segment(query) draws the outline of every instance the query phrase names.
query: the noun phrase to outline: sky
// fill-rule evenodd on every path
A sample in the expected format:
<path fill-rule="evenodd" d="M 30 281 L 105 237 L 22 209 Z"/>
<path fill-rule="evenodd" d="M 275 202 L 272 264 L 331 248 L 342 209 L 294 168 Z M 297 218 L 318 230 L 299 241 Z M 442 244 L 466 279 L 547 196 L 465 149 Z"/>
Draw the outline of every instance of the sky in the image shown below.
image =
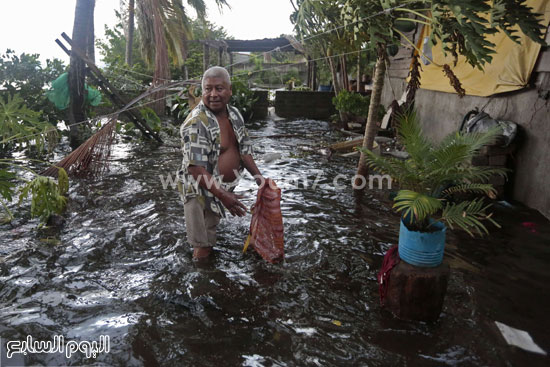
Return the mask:
<path fill-rule="evenodd" d="M 56 37 L 61 39 L 61 33 L 65 32 L 71 37 L 74 18 L 76 0 L 0 0 L 0 12 L 3 16 L 0 22 L 0 53 L 2 54 L 9 48 L 19 53 L 39 53 L 42 61 L 48 58 L 58 58 L 68 63 L 69 59 L 55 42 Z M 250 39 L 275 38 L 282 34 L 291 34 L 293 29 L 289 17 L 293 9 L 289 0 L 227 0 L 232 9 L 223 8 L 223 14 L 220 14 L 214 0 L 205 0 L 208 8 L 208 19 L 212 22 L 225 28 L 229 34 L 237 39 Z M 96 0 L 95 13 L 95 30 L 96 38 L 104 38 L 104 25 L 113 26 L 116 22 L 115 10 L 120 7 L 120 0 Z M 96 53 L 96 58 L 101 57 Z"/>

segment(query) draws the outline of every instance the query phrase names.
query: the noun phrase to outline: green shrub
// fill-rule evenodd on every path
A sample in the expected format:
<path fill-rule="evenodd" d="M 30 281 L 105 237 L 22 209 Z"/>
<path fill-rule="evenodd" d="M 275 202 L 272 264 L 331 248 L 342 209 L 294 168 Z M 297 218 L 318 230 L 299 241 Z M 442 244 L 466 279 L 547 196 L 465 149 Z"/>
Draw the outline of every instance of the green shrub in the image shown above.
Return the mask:
<path fill-rule="evenodd" d="M 248 88 L 247 84 L 242 80 L 237 78 L 233 78 L 231 82 L 232 84 L 232 96 L 230 102 L 230 104 L 238 109 L 241 113 L 246 122 L 248 120 L 252 117 L 253 111 L 253 106 L 258 98 L 254 96 L 254 92 Z"/>
<path fill-rule="evenodd" d="M 370 99 L 368 96 L 364 96 L 358 93 L 350 92 L 345 90 L 340 92 L 337 96 L 333 97 L 332 102 L 336 109 L 341 112 L 348 113 L 353 115 L 367 117 L 369 109 Z"/>
<path fill-rule="evenodd" d="M 30 169 L 25 167 L 11 159 L 2 159 L 0 170 L 0 202 L 7 215 L 7 221 L 11 221 L 14 217 L 7 205 L 12 199 L 16 192 L 16 180 L 22 180 L 15 173 L 8 170 L 7 167 L 11 166 L 17 169 L 24 169 L 34 174 L 35 178 L 26 182 L 19 190 L 19 204 L 30 195 L 31 201 L 31 217 L 40 217 L 40 226 L 44 225 L 52 214 L 60 214 L 64 211 L 66 203 L 66 196 L 69 186 L 69 181 L 67 173 L 63 168 L 59 168 L 57 182 L 50 177 L 40 176 Z"/>
<path fill-rule="evenodd" d="M 483 200 L 478 198 L 470 200 L 465 194 L 484 194 L 493 198 L 496 192 L 492 185 L 486 182 L 495 174 L 505 176 L 505 169 L 476 166 L 472 165 L 472 159 L 484 145 L 493 143 L 502 131 L 498 128 L 482 133 L 451 133 L 438 144 L 431 143 L 422 132 L 417 114 L 413 111 L 407 111 L 399 119 L 398 136 L 410 157 L 405 160 L 386 156 L 379 156 L 366 149 L 360 149 L 366 156 L 367 165 L 377 172 L 390 175 L 399 185 L 400 189 L 394 200 L 393 208 L 402 214 L 403 221 L 410 230 L 428 232 L 434 222 L 443 222 L 451 228 L 458 227 L 473 236 L 476 232 L 481 235 L 489 232 L 481 221 L 486 221 L 499 226 L 486 211 L 490 205 L 486 205 Z"/>
<path fill-rule="evenodd" d="M 4 101 L 7 101 L 7 96 L 13 98 L 15 94 L 19 95 L 29 109 L 41 112 L 41 120 L 55 122 L 63 118 L 64 113 L 57 110 L 48 100 L 44 92 L 44 88 L 66 70 L 66 67 L 60 59 L 46 60 L 46 66 L 42 67 L 38 54 L 29 54 L 23 53 L 18 55 L 12 50 L 8 49 L 4 54 L 0 55 L 0 86 L 4 91 L 3 96 Z"/>
<path fill-rule="evenodd" d="M 0 97 L 0 153 L 2 153 L 19 148 L 26 148 L 33 146 L 40 152 L 45 151 L 46 146 L 50 152 L 57 142 L 59 137 L 56 128 L 47 122 L 41 121 L 41 116 L 40 112 L 33 111 L 26 107 L 22 98 L 17 93 L 13 97 L 8 96 L 6 102 Z"/>
<path fill-rule="evenodd" d="M 19 198 L 20 203 L 31 194 L 31 216 L 40 218 L 41 222 L 40 226 L 46 223 L 49 217 L 53 214 L 60 214 L 64 211 L 66 203 L 66 195 L 68 191 L 69 185 L 68 175 L 64 169 L 60 168 L 58 172 L 58 179 L 56 183 L 52 178 L 38 175 L 32 180 L 27 182 L 25 186 L 21 190 Z"/>

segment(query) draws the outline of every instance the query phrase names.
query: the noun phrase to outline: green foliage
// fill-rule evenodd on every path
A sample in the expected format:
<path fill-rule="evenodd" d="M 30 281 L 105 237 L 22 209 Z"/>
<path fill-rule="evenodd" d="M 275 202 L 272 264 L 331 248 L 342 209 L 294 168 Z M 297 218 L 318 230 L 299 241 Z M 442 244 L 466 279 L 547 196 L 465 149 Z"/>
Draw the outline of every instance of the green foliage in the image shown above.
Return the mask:
<path fill-rule="evenodd" d="M 11 202 L 13 197 L 16 185 L 15 180 L 16 176 L 15 173 L 9 171 L 5 169 L 0 168 L 0 201 L 7 215 L 7 221 L 11 221 L 13 219 L 13 215 L 7 206 L 6 202 Z"/>
<path fill-rule="evenodd" d="M 15 173 L 9 171 L 4 169 L 0 169 L 0 196 L 6 200 L 11 202 L 15 187 L 15 183 L 14 180 L 16 176 Z"/>
<path fill-rule="evenodd" d="M 232 84 L 232 96 L 230 102 L 230 104 L 238 109 L 241 113 L 246 122 L 248 120 L 252 117 L 253 111 L 253 104 L 257 101 L 257 97 L 254 97 L 254 92 L 248 88 L 247 84 L 241 79 L 237 78 L 233 78 L 231 82 Z"/>
<path fill-rule="evenodd" d="M 126 136 L 135 137 L 140 135 L 136 132 L 136 127 L 134 123 L 132 122 L 127 122 L 121 123 L 123 122 L 117 122 L 116 131 L 117 133 L 121 133 Z"/>
<path fill-rule="evenodd" d="M 141 90 L 151 83 L 153 71 L 153 66 L 147 64 L 140 51 L 141 37 L 141 32 L 134 32 L 135 40 L 133 44 L 133 66 L 128 66 L 125 62 L 125 53 L 126 41 L 124 33 L 124 23 L 120 13 L 117 13 L 118 22 L 113 28 L 105 27 L 105 39 L 97 40 L 96 45 L 106 65 L 104 71 L 106 76 L 118 90 Z M 203 73 L 203 45 L 197 42 L 188 42 L 187 47 L 187 58 L 183 61 L 191 79 L 198 79 Z M 223 27 L 218 27 L 208 21 L 190 20 L 191 33 L 194 39 L 230 39 Z M 184 68 L 175 63 L 170 65 L 170 73 L 173 79 L 184 79 Z"/>
<path fill-rule="evenodd" d="M 0 168 L 0 202 L 8 216 L 8 221 L 13 220 L 13 215 L 6 204 L 11 202 L 17 190 L 17 186 L 16 182 L 18 178 L 15 173 L 7 169 L 8 166 L 26 170 L 31 172 L 35 175 L 34 179 L 26 182 L 19 190 L 19 204 L 30 195 L 31 199 L 31 216 L 41 218 L 40 226 L 44 225 L 52 213 L 61 214 L 65 207 L 66 201 L 66 197 L 69 187 L 69 181 L 67 173 L 63 168 L 59 168 L 57 182 L 49 177 L 39 176 L 31 170 L 18 163 L 11 163 L 12 160 L 3 160 L 4 162 Z"/>
<path fill-rule="evenodd" d="M 261 84 L 271 84 L 269 85 L 278 84 L 284 84 L 284 77 L 277 70 L 273 69 L 266 69 L 268 70 L 263 70 L 253 73 L 254 78 L 253 79 L 254 83 Z"/>
<path fill-rule="evenodd" d="M 188 73 L 190 79 L 200 79 L 203 72 L 203 66 L 204 52 L 203 45 L 198 42 L 189 42 L 187 45 L 188 49 L 187 58 L 184 63 L 187 69 Z M 202 21 L 198 20 L 191 20 L 190 23 L 193 35 L 193 39 L 213 39 L 220 40 L 233 38 L 228 36 L 227 32 L 223 27 L 219 27 L 212 23 L 206 20 Z M 213 62 L 217 62 L 217 55 L 211 51 L 210 56 L 211 63 Z M 180 76 L 183 70 L 180 68 L 178 72 Z M 227 59 L 224 63 L 222 60 L 222 65 L 229 62 Z M 176 72 L 176 69 L 171 71 Z M 208 66 L 213 66 L 213 64 Z"/>
<path fill-rule="evenodd" d="M 173 99 L 173 103 L 171 107 L 171 112 L 174 117 L 179 120 L 182 120 L 186 118 L 186 117 L 191 111 L 189 104 L 187 99 L 182 98 L 178 96 L 177 96 Z M 183 95 L 187 93 L 187 88 L 184 88 L 184 90 L 181 94 Z"/>
<path fill-rule="evenodd" d="M 46 66 L 42 67 L 38 54 L 29 54 L 23 53 L 17 56 L 13 50 L 8 49 L 5 53 L 0 56 L 0 87 L 4 90 L 1 96 L 4 101 L 16 94 L 20 96 L 29 109 L 36 111 L 41 111 L 41 119 L 46 121 L 53 122 L 62 119 L 62 115 L 48 101 L 43 90 L 47 85 L 65 71 L 66 67 L 61 60 L 57 59 L 50 60 L 46 60 Z"/>
<path fill-rule="evenodd" d="M 31 110 L 25 106 L 23 99 L 17 93 L 13 97 L 8 96 L 6 101 L 0 98 L 0 152 L 5 152 L 13 149 L 34 146 L 39 153 L 47 148 L 51 151 L 57 142 L 59 137 L 56 128 L 47 122 L 41 121 L 41 114 Z"/>
<path fill-rule="evenodd" d="M 368 150 L 362 150 L 366 155 L 368 165 L 383 174 L 387 174 L 400 184 L 400 190 L 394 200 L 394 210 L 401 212 L 404 221 L 411 230 L 429 231 L 430 219 L 444 222 L 452 228 L 456 226 L 464 230 L 471 235 L 475 232 L 481 235 L 488 232 L 482 221 L 488 221 L 499 226 L 486 211 L 489 205 L 485 205 L 481 199 L 467 200 L 460 196 L 466 194 L 483 194 L 494 197 L 495 191 L 492 185 L 485 183 L 494 174 L 505 176 L 505 170 L 485 167 L 473 166 L 471 160 L 482 146 L 492 143 L 501 132 L 498 128 L 485 133 L 452 133 L 437 145 L 430 143 L 423 135 L 416 113 L 412 111 L 401 116 L 398 132 L 400 140 L 410 157 L 405 160 L 389 157 L 381 157 Z"/>
<path fill-rule="evenodd" d="M 365 117 L 369 116 L 368 115 L 370 104 L 370 96 L 364 96 L 358 93 L 342 90 L 337 96 L 333 97 L 332 102 L 335 107 L 338 111 L 357 116 Z M 380 119 L 384 116 L 385 112 L 383 106 L 380 105 L 378 108 L 378 114 L 377 118 Z"/>
<path fill-rule="evenodd" d="M 302 84 L 302 80 L 300 79 L 300 75 L 297 69 L 293 68 L 294 69 L 291 69 L 282 76 L 282 80 L 283 79 L 285 84 L 287 84 L 290 82 L 294 82 L 295 85 L 299 85 Z"/>
<path fill-rule="evenodd" d="M 31 194 L 31 216 L 40 218 L 41 222 L 40 226 L 44 225 L 52 214 L 60 214 L 64 211 L 66 203 L 66 195 L 68 191 L 68 175 L 64 169 L 59 168 L 58 175 L 58 180 L 56 183 L 52 178 L 38 175 L 32 180 L 27 182 L 25 186 L 21 190 L 19 198 L 19 204 Z"/>
<path fill-rule="evenodd" d="M 139 51 L 139 33 L 135 31 L 136 42 L 133 43 L 133 64 L 130 68 L 125 62 L 125 54 L 126 40 L 124 34 L 124 28 L 120 13 L 116 13 L 118 22 L 111 28 L 105 26 L 105 39 L 100 39 L 96 40 L 96 46 L 106 65 L 103 71 L 108 80 L 119 90 L 125 91 L 142 90 L 151 82 L 152 77 L 148 76 L 153 72 L 148 68 Z"/>
<path fill-rule="evenodd" d="M 362 41 L 358 42 L 350 33 L 348 27 L 345 27 L 344 20 L 341 15 L 342 1 L 322 0 L 295 0 L 295 11 L 290 18 L 295 27 L 296 32 L 306 50 L 308 56 L 314 59 L 321 57 L 325 58 L 326 63 L 320 63 L 320 80 L 321 84 L 327 84 L 327 81 L 331 79 L 339 84 L 336 75 L 336 69 L 335 65 L 338 60 L 331 57 L 338 54 L 354 51 L 360 48 Z M 338 92 L 342 89 L 342 85 L 334 85 L 335 90 Z"/>
<path fill-rule="evenodd" d="M 146 107 L 142 108 L 140 111 L 142 117 L 146 122 L 150 129 L 158 133 L 161 129 L 162 128 L 162 124 L 160 119 L 156 113 L 150 108 Z"/>
<path fill-rule="evenodd" d="M 332 98 L 332 102 L 335 107 L 338 111 L 364 117 L 368 115 L 370 100 L 369 96 L 364 96 L 358 93 L 351 92 L 343 90 L 338 95 Z"/>
<path fill-rule="evenodd" d="M 436 0 L 419 1 L 399 0 L 372 1 L 356 0 L 341 0 L 341 15 L 354 40 L 361 40 L 373 49 L 381 45 L 399 44 L 401 41 L 410 42 L 403 33 L 410 29 L 410 23 L 427 24 L 431 26 L 430 40 L 433 46 L 440 41 L 444 51 L 456 57 L 461 53 L 472 66 L 480 68 L 487 62 L 491 62 L 496 46 L 486 38 L 502 30 L 514 41 L 518 41 L 517 31 L 513 29 L 517 25 L 528 37 L 544 45 L 544 26 L 539 21 L 542 15 L 531 12 L 533 9 L 525 5 L 525 0 Z"/>

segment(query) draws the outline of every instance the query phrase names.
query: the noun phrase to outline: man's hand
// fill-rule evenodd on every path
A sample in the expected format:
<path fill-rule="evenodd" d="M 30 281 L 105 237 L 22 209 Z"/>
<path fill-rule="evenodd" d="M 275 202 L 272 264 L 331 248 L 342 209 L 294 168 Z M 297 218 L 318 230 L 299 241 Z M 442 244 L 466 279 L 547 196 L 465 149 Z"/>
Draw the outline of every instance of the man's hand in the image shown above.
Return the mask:
<path fill-rule="evenodd" d="M 277 187 L 275 181 L 272 180 L 272 179 L 259 175 L 255 175 L 254 178 L 257 185 L 261 188 L 266 185 L 268 185 L 273 189 L 275 189 Z"/>
<path fill-rule="evenodd" d="M 263 184 L 267 183 L 266 178 L 265 178 L 261 175 L 254 175 L 254 178 L 257 185 L 261 187 Z"/>
<path fill-rule="evenodd" d="M 228 210 L 233 216 L 237 216 L 241 217 L 245 215 L 247 211 L 246 206 L 238 200 L 243 198 L 245 196 L 235 194 L 228 191 L 225 191 L 218 196 L 218 197 L 222 203 Z"/>

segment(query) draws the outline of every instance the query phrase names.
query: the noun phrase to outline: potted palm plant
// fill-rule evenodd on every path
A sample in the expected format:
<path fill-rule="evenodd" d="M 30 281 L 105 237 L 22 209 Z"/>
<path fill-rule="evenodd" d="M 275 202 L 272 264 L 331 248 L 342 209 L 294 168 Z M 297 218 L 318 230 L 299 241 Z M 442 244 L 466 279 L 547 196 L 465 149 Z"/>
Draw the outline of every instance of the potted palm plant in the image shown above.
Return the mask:
<path fill-rule="evenodd" d="M 364 149 L 369 167 L 381 173 L 390 175 L 399 185 L 399 190 L 394 199 L 393 208 L 401 214 L 401 223 L 398 252 L 401 259 L 412 265 L 427 267 L 435 267 L 442 263 L 444 247 L 446 227 L 463 229 L 472 236 L 476 234 L 482 235 L 488 232 L 483 222 L 489 222 L 499 227 L 487 212 L 488 207 L 483 198 L 476 197 L 472 198 L 470 194 L 482 194 L 494 198 L 495 191 L 492 185 L 485 182 L 493 175 L 506 175 L 505 170 L 487 167 L 472 166 L 471 161 L 480 148 L 495 141 L 500 133 L 498 128 L 482 133 L 451 133 L 438 144 L 431 143 L 422 133 L 417 115 L 414 110 L 409 110 L 399 117 L 398 138 L 410 157 L 406 159 L 379 156 L 368 150 Z"/>

